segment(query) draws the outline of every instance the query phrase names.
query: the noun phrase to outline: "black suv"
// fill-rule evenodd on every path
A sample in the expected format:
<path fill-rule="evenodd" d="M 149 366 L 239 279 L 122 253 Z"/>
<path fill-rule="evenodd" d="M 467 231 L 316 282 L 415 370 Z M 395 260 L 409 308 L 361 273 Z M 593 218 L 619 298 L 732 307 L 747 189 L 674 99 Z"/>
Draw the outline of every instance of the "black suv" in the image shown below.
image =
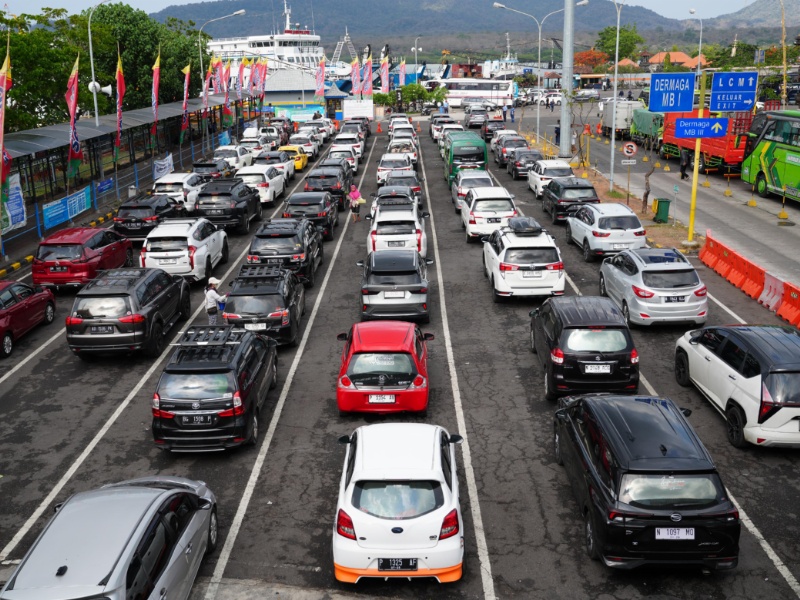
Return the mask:
<path fill-rule="evenodd" d="M 494 132 L 505 128 L 505 124 L 502 120 L 498 119 L 486 119 L 481 127 L 481 134 L 485 141 L 488 142 L 492 139 Z"/>
<path fill-rule="evenodd" d="M 176 451 L 217 451 L 246 444 L 256 444 L 258 437 L 258 416 L 270 390 L 277 385 L 277 350 L 275 341 L 257 333 L 228 326 L 191 326 L 184 332 L 174 353 L 164 368 L 152 400 L 152 430 L 155 443 L 160 449 Z"/>
<path fill-rule="evenodd" d="M 303 192 L 294 194 L 287 199 L 283 214 L 283 218 L 305 218 L 311 221 L 321 233 L 324 240 L 330 241 L 334 240 L 334 229 L 339 223 L 339 211 L 338 204 L 329 192 Z"/>
<path fill-rule="evenodd" d="M 349 192 L 350 186 L 354 183 L 353 172 L 353 168 L 347 160 L 341 156 L 340 158 L 325 158 L 317 163 L 317 167 L 334 168 L 340 169 L 345 179 L 345 190 Z"/>
<path fill-rule="evenodd" d="M 564 177 L 552 180 L 543 188 L 542 201 L 542 207 L 545 212 L 549 212 L 553 222 L 566 220 L 570 207 L 578 204 L 599 203 L 600 201 L 596 191 L 590 183 L 578 177 Z"/>
<path fill-rule="evenodd" d="M 666 397 L 602 395 L 561 398 L 554 419 L 554 447 L 556 462 L 565 466 L 583 520 L 585 552 L 593 560 L 602 560 L 609 568 L 632 569 L 646 564 L 669 565 L 696 565 L 715 570 L 732 569 L 738 565 L 740 526 L 738 510 L 731 500 L 710 455 L 680 410 Z"/>
<path fill-rule="evenodd" d="M 530 328 L 531 351 L 535 353 L 544 371 L 544 396 L 549 400 L 555 400 L 558 396 L 590 392 L 613 392 L 634 394 L 638 393 L 639 375 L 639 357 L 623 315 L 610 299 L 601 297 L 570 297 L 547 298 L 541 307 L 530 312 L 531 319 Z"/>
<path fill-rule="evenodd" d="M 241 266 L 239 273 L 231 283 L 231 289 L 227 299 L 223 316 L 228 324 L 243 327 L 247 330 L 257 331 L 283 344 L 296 345 L 300 335 L 300 321 L 306 310 L 305 290 L 294 273 L 286 269 L 264 265 L 246 264 Z"/>
<path fill-rule="evenodd" d="M 532 168 L 536 162 L 545 158 L 538 150 L 524 149 L 515 151 L 513 159 L 507 161 L 507 172 L 511 175 L 513 179 L 517 179 L 521 176 L 527 176 L 527 172 Z"/>
<path fill-rule="evenodd" d="M 346 187 L 346 180 L 339 167 L 325 167 L 321 168 L 315 168 L 308 173 L 304 187 L 304 191 L 323 191 L 328 192 L 336 199 L 340 211 L 345 209 L 345 199 L 346 195 L 349 191 L 349 187 Z"/>
<path fill-rule="evenodd" d="M 313 287 L 316 280 L 316 274 L 324 259 L 324 253 L 321 234 L 311 220 L 304 219 L 285 219 L 267 220 L 257 231 L 251 242 L 246 259 L 249 264 L 264 264 L 288 269 L 295 273 L 308 289 Z"/>
<path fill-rule="evenodd" d="M 388 173 L 384 182 L 384 187 L 390 187 L 408 186 L 413 193 L 417 201 L 418 207 L 422 209 L 423 203 L 422 183 L 425 177 L 413 170 L 393 170 Z"/>
<path fill-rule="evenodd" d="M 232 176 L 234 172 L 231 166 L 223 159 L 213 159 L 208 161 L 197 162 L 193 164 L 193 172 L 201 176 L 204 181 L 210 181 L 215 179 L 228 177 Z"/>
<path fill-rule="evenodd" d="M 251 220 L 262 220 L 262 206 L 258 191 L 246 185 L 242 178 L 231 178 L 224 180 L 219 180 L 207 183 L 198 195 L 194 208 L 194 215 L 205 217 L 214 224 L 226 226 L 237 226 L 238 231 L 243 234 L 248 234 Z"/>
<path fill-rule="evenodd" d="M 69 347 L 80 359 L 89 360 L 101 353 L 143 351 L 148 357 L 159 357 L 164 347 L 166 334 L 178 321 L 188 319 L 191 315 L 190 288 L 182 276 L 171 276 L 161 269 L 122 268 L 104 271 L 79 291 L 74 301 L 70 314 L 66 319 L 66 336 Z"/>
<path fill-rule="evenodd" d="M 180 218 L 186 216 L 186 211 L 184 205 L 168 195 L 143 195 L 127 201 L 122 204 L 113 220 L 114 231 L 132 240 L 143 240 L 160 223 L 167 218 Z"/>

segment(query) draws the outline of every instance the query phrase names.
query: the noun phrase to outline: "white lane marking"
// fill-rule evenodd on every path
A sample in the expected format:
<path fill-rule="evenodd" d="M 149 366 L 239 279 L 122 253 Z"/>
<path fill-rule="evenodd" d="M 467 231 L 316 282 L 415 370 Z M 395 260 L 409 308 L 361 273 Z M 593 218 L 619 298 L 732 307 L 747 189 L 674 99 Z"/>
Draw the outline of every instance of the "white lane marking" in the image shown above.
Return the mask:
<path fill-rule="evenodd" d="M 31 272 L 28 272 L 28 273 L 24 275 L 15 281 L 21 282 L 31 276 Z"/>
<path fill-rule="evenodd" d="M 313 309 L 305 328 L 301 341 L 284 383 L 264 440 L 261 445 L 227 536 L 204 597 L 207 600 L 215 599 L 243 521 L 256 486 L 287 397 L 303 354 L 326 289 L 332 274 L 334 264 L 338 256 L 351 220 L 346 218 L 333 254 L 328 264 L 328 269 L 322 284 L 319 289 Z M 369 164 L 377 138 L 371 148 L 365 164 Z M 362 185 L 367 172 L 366 167 L 362 173 L 359 189 Z"/>
<path fill-rule="evenodd" d="M 566 280 L 569 284 L 575 293 L 575 294 L 580 296 L 582 294 L 579 289 L 575 283 L 569 275 L 566 275 Z"/>
<path fill-rule="evenodd" d="M 493 583 L 491 565 L 479 501 L 475 475 L 472 464 L 471 453 L 456 369 L 447 313 L 444 289 L 444 280 L 441 267 L 437 235 L 434 222 L 433 212 L 429 210 L 431 233 L 434 244 L 434 252 L 438 285 L 439 300 L 441 308 L 442 321 L 449 372 L 454 401 L 456 417 L 459 431 L 463 438 L 461 446 L 474 529 L 477 551 L 481 567 L 480 571 L 484 596 L 488 600 L 496 599 Z M 427 197 L 430 205 L 432 197 L 429 191 L 422 154 L 420 150 L 420 163 Z"/>
<path fill-rule="evenodd" d="M 740 317 L 729 308 L 723 303 L 711 294 L 707 292 L 707 297 L 711 300 L 726 312 L 739 323 L 742 324 L 746 323 L 746 321 Z"/>

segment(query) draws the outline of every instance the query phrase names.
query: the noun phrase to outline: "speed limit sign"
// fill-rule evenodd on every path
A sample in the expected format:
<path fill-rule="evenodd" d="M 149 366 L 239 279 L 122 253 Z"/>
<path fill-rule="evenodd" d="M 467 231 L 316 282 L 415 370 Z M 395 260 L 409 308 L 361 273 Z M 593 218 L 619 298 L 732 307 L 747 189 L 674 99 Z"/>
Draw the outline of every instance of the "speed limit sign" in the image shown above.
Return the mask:
<path fill-rule="evenodd" d="M 623 154 L 626 156 L 631 157 L 635 155 L 638 149 L 637 145 L 633 142 L 625 142 L 623 145 Z"/>

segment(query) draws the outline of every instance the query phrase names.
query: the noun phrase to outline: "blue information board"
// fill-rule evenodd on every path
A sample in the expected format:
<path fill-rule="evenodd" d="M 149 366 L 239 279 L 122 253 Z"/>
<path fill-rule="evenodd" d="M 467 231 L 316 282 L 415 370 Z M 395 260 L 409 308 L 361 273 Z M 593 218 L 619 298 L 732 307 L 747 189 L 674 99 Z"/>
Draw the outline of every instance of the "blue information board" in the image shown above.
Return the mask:
<path fill-rule="evenodd" d="M 719 112 L 738 111 L 748 111 L 752 109 L 755 103 L 758 80 L 758 72 L 718 72 L 713 75 L 711 94 L 709 107 L 711 111 Z"/>
<path fill-rule="evenodd" d="M 649 110 L 653 112 L 688 112 L 693 110 L 695 82 L 695 73 L 661 73 L 651 75 Z"/>
<path fill-rule="evenodd" d="M 675 122 L 675 138 L 712 138 L 723 137 L 727 134 L 728 128 L 728 118 L 678 118 Z"/>
<path fill-rule="evenodd" d="M 92 207 L 91 196 L 91 188 L 88 186 L 78 192 L 64 198 L 43 205 L 44 228 L 49 229 L 55 226 L 68 221 L 84 211 L 88 210 Z"/>

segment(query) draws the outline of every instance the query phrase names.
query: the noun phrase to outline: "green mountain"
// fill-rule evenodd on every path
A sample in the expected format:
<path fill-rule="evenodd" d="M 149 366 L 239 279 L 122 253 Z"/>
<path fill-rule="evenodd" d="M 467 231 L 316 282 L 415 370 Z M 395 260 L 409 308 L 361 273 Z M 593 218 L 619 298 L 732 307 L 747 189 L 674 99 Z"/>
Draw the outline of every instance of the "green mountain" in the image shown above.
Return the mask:
<path fill-rule="evenodd" d="M 768 27 L 772 28 L 781 26 L 781 0 L 756 0 L 738 11 L 712 19 L 705 20 L 703 25 L 722 29 L 742 27 Z M 784 0 L 786 26 L 796 28 L 800 23 L 800 0 Z M 787 40 L 790 41 L 794 39 L 796 31 L 787 32 Z"/>

